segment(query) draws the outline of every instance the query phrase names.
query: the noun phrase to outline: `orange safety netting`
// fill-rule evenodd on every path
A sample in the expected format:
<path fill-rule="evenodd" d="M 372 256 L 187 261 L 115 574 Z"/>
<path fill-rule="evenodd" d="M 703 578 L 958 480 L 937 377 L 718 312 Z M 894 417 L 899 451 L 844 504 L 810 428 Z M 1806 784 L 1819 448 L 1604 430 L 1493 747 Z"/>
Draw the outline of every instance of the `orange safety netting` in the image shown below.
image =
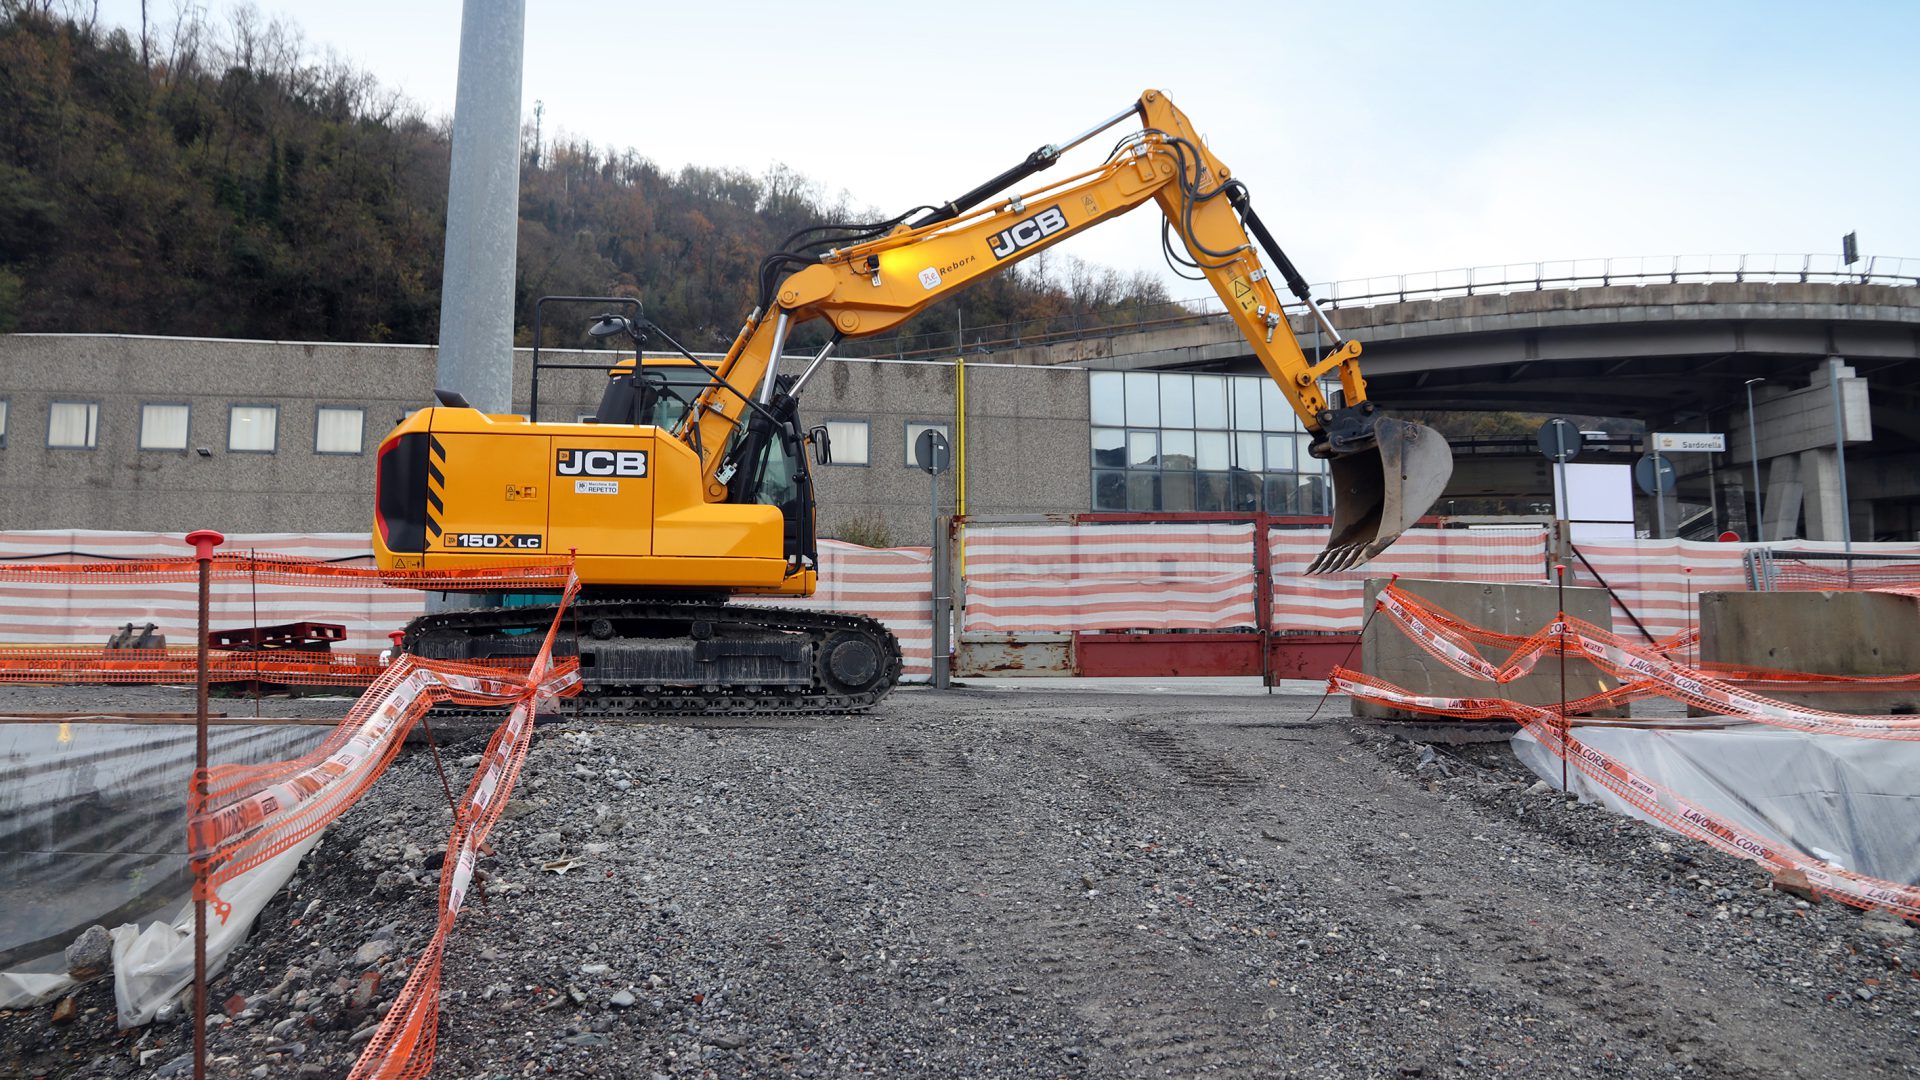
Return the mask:
<path fill-rule="evenodd" d="M 171 684 L 195 682 L 198 652 L 191 646 L 171 646 L 164 649 L 109 649 L 93 646 L 0 646 L 0 683 L 121 684 Z M 253 681 L 273 684 L 340 687 L 369 685 L 388 670 L 390 655 L 362 650 L 307 651 L 295 649 L 209 650 L 209 682 L 215 684 Z M 524 672 L 531 661 L 527 658 L 492 658 L 465 662 L 469 665 L 501 671 Z"/>
<path fill-rule="evenodd" d="M 1470 635 L 1460 631 L 1469 624 L 1391 584 L 1380 592 L 1376 608 L 1397 624 L 1423 649 L 1460 674 L 1500 685 L 1529 674 L 1544 655 L 1577 654 L 1620 681 L 1642 688 L 1636 693 L 1673 698 L 1711 712 L 1796 730 L 1882 739 L 1920 740 L 1920 715 L 1865 716 L 1814 709 L 1771 698 L 1675 660 L 1653 649 L 1631 645 L 1613 633 L 1565 614 L 1517 644 L 1507 661 L 1498 665 L 1481 655 Z M 1823 680 L 1825 676 L 1807 676 L 1808 683 Z M 1509 642 L 1512 635 L 1496 635 Z"/>
<path fill-rule="evenodd" d="M 1546 748 L 1639 811 L 1679 833 L 1779 871 L 1798 871 L 1815 891 L 1856 907 L 1886 909 L 1920 920 L 1920 888 L 1840 869 L 1769 838 L 1752 835 L 1665 787 L 1637 775 L 1606 754 L 1581 742 L 1570 733 L 1571 716 L 1649 696 L 1669 697 L 1760 722 L 1819 733 L 1882 738 L 1920 738 L 1912 717 L 1863 717 L 1809 710 L 1749 693 L 1651 652 L 1626 646 L 1608 632 L 1565 616 L 1524 640 L 1506 664 L 1495 666 L 1479 655 L 1473 639 L 1489 633 L 1463 634 L 1457 628 L 1471 629 L 1454 616 L 1390 585 L 1380 596 L 1377 606 L 1429 653 L 1458 672 L 1499 685 L 1525 674 L 1545 652 L 1559 653 L 1561 640 L 1601 667 L 1629 680 L 1616 688 L 1550 708 L 1494 697 L 1455 697 L 1417 694 L 1363 673 L 1337 667 L 1329 680 L 1329 690 L 1406 711 L 1462 719 L 1510 719 L 1522 725 Z M 1724 702 L 1747 707 L 1745 711 L 1723 708 Z"/>
<path fill-rule="evenodd" d="M 528 754 L 533 727 L 534 699 L 531 694 L 520 701 L 492 737 L 478 769 L 458 805 L 440 880 L 438 924 L 434 935 L 415 964 L 406 983 L 350 1074 L 349 1078 L 422 1078 L 431 1071 L 437 1036 L 441 966 L 446 942 L 464 903 L 482 845 L 504 807 Z M 526 679 L 530 686 L 549 686 L 559 668 L 549 669 L 554 639 L 566 608 L 578 589 L 578 580 L 572 581 Z"/>
<path fill-rule="evenodd" d="M 255 581 L 268 584 L 331 585 L 461 591 L 503 589 L 561 589 L 571 571 L 569 562 L 539 563 L 473 569 L 391 570 L 295 556 L 251 553 L 247 554 L 214 554 L 209 561 L 209 580 L 216 582 Z M 0 582 L 124 583 L 129 581 L 198 583 L 199 560 L 189 556 L 170 559 L 102 560 L 59 563 L 0 563 Z"/>
<path fill-rule="evenodd" d="M 371 685 L 338 726 L 312 751 L 287 761 L 248 765 L 220 765 L 195 772 L 188 799 L 188 844 L 195 893 L 223 922 L 233 910 L 219 895 L 224 884 L 308 839 L 354 805 L 390 764 L 411 728 L 437 703 L 509 708 L 456 812 L 441 887 L 442 911 L 438 930 L 352 1075 L 382 1077 L 423 1076 L 430 1070 L 437 1026 L 440 955 L 471 878 L 477 849 L 502 809 L 528 750 L 536 709 L 555 698 L 579 692 L 578 659 L 553 657 L 554 637 L 581 584 L 568 569 L 559 606 L 538 654 L 525 660 L 480 664 L 425 660 L 403 653 L 370 675 Z M 223 654 L 235 678 L 297 676 L 304 661 L 281 653 Z M 123 662 L 161 672 L 192 650 L 152 650 L 160 655 Z M 111 670 L 87 668 L 90 658 L 71 670 L 106 678 L 139 674 L 133 667 Z M 490 577 L 491 581 L 548 583 L 544 576 Z M 360 671 L 366 658 L 353 656 L 348 661 Z"/>
<path fill-rule="evenodd" d="M 569 564 L 534 563 L 476 570 L 393 571 L 314 558 L 251 553 L 216 555 L 208 561 L 211 627 L 263 627 L 291 631 L 296 624 L 333 623 L 341 628 L 327 643 L 341 648 L 215 648 L 209 657 L 211 682 L 255 681 L 286 685 L 367 686 L 385 671 L 382 650 L 389 632 L 421 613 L 425 591 L 560 591 L 568 581 Z M 0 563 L 0 632 L 15 640 L 0 646 L 0 682 L 192 684 L 197 667 L 198 609 L 198 562 L 189 558 Z M 122 627 L 173 637 L 173 644 L 157 648 L 118 648 L 104 643 Z"/>

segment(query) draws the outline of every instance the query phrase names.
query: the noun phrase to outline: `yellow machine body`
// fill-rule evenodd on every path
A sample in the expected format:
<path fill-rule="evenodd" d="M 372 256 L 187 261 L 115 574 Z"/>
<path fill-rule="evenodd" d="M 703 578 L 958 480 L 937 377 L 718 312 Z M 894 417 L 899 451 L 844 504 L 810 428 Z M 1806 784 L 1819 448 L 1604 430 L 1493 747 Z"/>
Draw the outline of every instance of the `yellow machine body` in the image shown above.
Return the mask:
<path fill-rule="evenodd" d="M 658 427 L 572 423 L 534 423 L 521 416 L 485 414 L 473 409 L 436 407 L 419 410 L 396 427 L 380 447 L 382 484 L 407 481 L 407 472 L 423 473 L 426 496 L 416 524 L 382 512 L 373 536 L 376 561 L 385 568 L 437 570 L 490 568 L 573 559 L 580 578 L 597 586 L 699 590 L 805 596 L 815 591 L 815 571 L 792 566 L 783 553 L 783 517 L 776 506 L 711 502 L 704 497 L 701 462 L 689 447 Z M 389 460 L 416 445 L 425 453 L 413 470 Z"/>

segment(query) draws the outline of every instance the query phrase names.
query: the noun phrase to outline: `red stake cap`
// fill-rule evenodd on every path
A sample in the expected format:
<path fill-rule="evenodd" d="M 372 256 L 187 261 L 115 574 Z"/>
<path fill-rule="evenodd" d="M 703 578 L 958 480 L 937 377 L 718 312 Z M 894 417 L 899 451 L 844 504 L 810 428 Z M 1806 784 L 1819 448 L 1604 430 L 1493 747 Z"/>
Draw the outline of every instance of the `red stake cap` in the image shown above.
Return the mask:
<path fill-rule="evenodd" d="M 401 647 L 405 634 L 405 630 L 393 630 L 387 634 L 396 650 Z"/>
<path fill-rule="evenodd" d="M 196 549 L 195 556 L 197 561 L 209 561 L 212 555 L 212 548 L 224 543 L 225 537 L 218 531 L 203 529 L 188 533 L 184 538 L 186 543 Z"/>

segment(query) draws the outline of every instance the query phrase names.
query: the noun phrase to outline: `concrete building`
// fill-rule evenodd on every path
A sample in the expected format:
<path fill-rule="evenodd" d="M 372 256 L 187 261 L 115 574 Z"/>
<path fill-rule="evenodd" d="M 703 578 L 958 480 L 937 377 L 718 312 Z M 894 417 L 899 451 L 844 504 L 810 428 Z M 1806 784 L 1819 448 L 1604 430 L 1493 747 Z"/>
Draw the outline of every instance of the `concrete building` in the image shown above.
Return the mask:
<path fill-rule="evenodd" d="M 1920 288 L 1879 284 L 1655 283 L 1402 298 L 1334 311 L 1335 323 L 1363 342 L 1372 395 L 1390 409 L 1412 407 L 1600 414 L 1644 418 L 1654 430 L 1725 432 L 1728 452 L 1677 460 L 1698 499 L 1721 506 L 1749 501 L 1745 380 L 1761 379 L 1755 404 L 1770 538 L 1841 535 L 1831 371 L 1839 372 L 1854 539 L 1913 539 L 1920 531 Z M 836 359 L 807 387 L 802 416 L 833 431 L 836 463 L 817 469 L 821 533 L 870 543 L 921 544 L 929 537 L 929 478 L 908 462 L 914 435 L 939 426 L 956 445 L 956 468 L 938 481 L 940 512 L 964 511 L 977 516 L 1120 510 L 1222 510 L 1321 515 L 1329 506 L 1322 465 L 1305 454 L 1305 433 L 1228 322 L 1176 309 L 1134 325 L 1063 333 L 1034 345 L 1030 328 L 971 328 L 963 366 L 946 345 L 915 357 Z M 0 527 L 351 532 L 370 527 L 375 450 L 392 424 L 433 399 L 434 347 L 201 340 L 102 335 L 0 336 Z M 589 370 L 542 372 L 540 418 L 571 421 L 593 413 L 604 376 Z M 1518 490 L 1548 475 L 1535 455 L 1523 463 L 1462 454 L 1457 490 Z M 531 394 L 531 356 L 515 353 L 514 410 L 526 412 Z M 542 354 L 597 365 L 610 353 Z"/>
<path fill-rule="evenodd" d="M 13 335 L 0 345 L 0 528 L 298 531 L 356 531 L 370 528 L 375 454 L 382 436 L 410 411 L 432 402 L 435 349 L 429 346 L 344 345 L 76 335 Z M 822 532 L 893 544 L 925 543 L 929 528 L 929 477 L 909 462 L 911 438 L 928 425 L 957 438 L 958 366 L 952 362 L 854 360 L 834 363 L 808 390 L 804 416 L 835 429 L 835 463 L 818 469 Z M 969 507 L 995 514 L 1085 509 L 1089 506 L 1088 371 L 1080 367 L 1040 368 L 978 363 L 966 365 Z M 593 372 L 544 372 L 539 412 L 544 420 L 574 420 L 593 413 L 603 379 Z M 515 409 L 526 411 L 531 390 L 531 355 L 522 349 L 515 356 Z M 957 472 L 940 477 L 940 512 L 954 512 Z M 574 362 L 607 360 L 602 353 L 555 357 Z"/>

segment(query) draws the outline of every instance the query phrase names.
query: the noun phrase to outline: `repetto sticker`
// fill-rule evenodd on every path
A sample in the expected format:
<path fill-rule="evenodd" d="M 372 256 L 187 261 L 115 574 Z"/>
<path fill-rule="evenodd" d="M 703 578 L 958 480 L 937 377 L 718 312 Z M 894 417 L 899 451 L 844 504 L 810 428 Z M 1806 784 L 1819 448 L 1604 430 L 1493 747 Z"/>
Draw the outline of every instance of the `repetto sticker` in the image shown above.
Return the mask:
<path fill-rule="evenodd" d="M 594 494 L 615 495 L 619 493 L 620 485 L 619 481 L 599 481 L 577 480 L 574 489 L 577 494 Z"/>
<path fill-rule="evenodd" d="M 931 290 L 940 286 L 942 279 L 940 273 L 931 266 L 920 271 L 918 278 L 924 289 Z"/>

